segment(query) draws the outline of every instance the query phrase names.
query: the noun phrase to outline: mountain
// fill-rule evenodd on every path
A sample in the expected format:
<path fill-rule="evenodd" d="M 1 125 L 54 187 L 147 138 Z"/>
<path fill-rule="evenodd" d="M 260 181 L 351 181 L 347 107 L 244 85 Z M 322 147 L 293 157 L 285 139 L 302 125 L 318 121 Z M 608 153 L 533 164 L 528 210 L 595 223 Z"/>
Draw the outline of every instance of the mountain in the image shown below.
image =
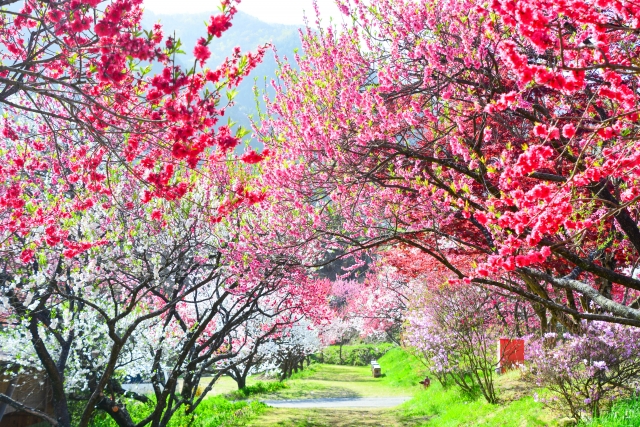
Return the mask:
<path fill-rule="evenodd" d="M 259 45 L 270 43 L 275 46 L 280 57 L 292 58 L 295 50 L 301 48 L 298 27 L 264 22 L 243 12 L 238 12 L 232 21 L 233 25 L 221 38 L 215 40 L 209 47 L 211 51 L 211 57 L 207 63 L 208 68 L 214 69 L 232 54 L 234 47 L 239 46 L 243 52 L 256 50 Z M 206 35 L 206 23 L 214 12 L 206 13 L 169 15 L 155 14 L 149 11 L 145 11 L 143 22 L 143 27 L 150 28 L 159 21 L 162 25 L 165 36 L 175 33 L 176 37 L 182 41 L 183 49 L 187 54 L 182 56 L 180 63 L 186 67 L 192 66 L 194 60 L 192 52 L 198 38 Z M 228 112 L 230 118 L 241 126 L 250 129 L 251 123 L 249 117 L 254 116 L 257 120 L 257 112 L 253 86 L 257 84 L 260 91 L 270 87 L 270 81 L 276 77 L 277 66 L 273 51 L 268 51 L 263 61 L 240 85 L 235 100 L 235 104 Z M 261 145 L 252 140 L 251 145 L 256 146 Z M 260 97 L 261 110 L 265 108 L 263 103 Z"/>

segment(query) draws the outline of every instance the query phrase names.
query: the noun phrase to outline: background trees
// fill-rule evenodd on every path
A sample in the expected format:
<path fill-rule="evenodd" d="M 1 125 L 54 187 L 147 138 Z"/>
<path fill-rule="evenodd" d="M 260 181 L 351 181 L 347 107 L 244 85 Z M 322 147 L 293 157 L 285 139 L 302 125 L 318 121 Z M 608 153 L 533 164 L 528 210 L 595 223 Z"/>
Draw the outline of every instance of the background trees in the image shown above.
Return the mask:
<path fill-rule="evenodd" d="M 419 351 L 433 373 L 443 386 L 448 386 L 454 383 L 460 387 L 463 392 L 470 396 L 481 395 L 490 403 L 498 403 L 498 395 L 494 385 L 494 373 L 503 362 L 502 357 L 511 354 L 499 355 L 498 350 L 498 342 L 500 338 L 514 336 L 514 323 L 522 323 L 521 319 L 505 319 L 506 312 L 495 303 L 494 296 L 487 290 L 472 286 L 457 287 L 444 285 L 436 289 L 426 291 L 419 298 L 415 298 L 407 314 L 407 325 L 404 335 L 405 344 Z"/>
<path fill-rule="evenodd" d="M 43 369 L 53 388 L 54 418 L 43 416 L 55 425 L 87 425 L 96 409 L 108 413 L 119 426 L 147 425 L 165 425 L 176 412 L 185 408 L 191 414 L 204 397 L 199 388 L 204 377 L 211 377 L 204 391 L 208 391 L 232 360 L 239 364 L 244 358 L 240 354 L 247 342 L 238 338 L 253 323 L 268 319 L 280 329 L 308 311 L 296 290 L 301 285 L 297 273 L 284 264 L 253 264 L 249 257 L 257 254 L 237 253 L 229 246 L 244 230 L 229 223 L 211 222 L 204 207 L 210 203 L 205 190 L 177 203 L 150 222 L 145 221 L 149 210 L 170 202 L 143 205 L 135 214 L 97 205 L 87 210 L 75 230 L 89 238 L 97 235 L 105 237 L 103 243 L 73 256 L 53 250 L 27 264 L 11 259 L 5 260 L 1 289 L 11 327 L 3 333 L 3 342 L 11 342 L 14 375 L 28 368 Z M 149 398 L 125 391 L 121 384 L 126 375 L 143 377 L 150 381 L 154 388 L 153 405 L 145 419 L 133 421 L 127 413 L 126 404 L 128 397 L 149 403 Z M 82 408 L 79 418 L 73 419 L 69 408 L 73 401 Z M 3 402 L 18 405 L 10 396 L 0 395 Z M 268 328 L 262 332 L 266 337 L 277 328 Z M 121 183 L 125 190 L 131 183 Z"/>

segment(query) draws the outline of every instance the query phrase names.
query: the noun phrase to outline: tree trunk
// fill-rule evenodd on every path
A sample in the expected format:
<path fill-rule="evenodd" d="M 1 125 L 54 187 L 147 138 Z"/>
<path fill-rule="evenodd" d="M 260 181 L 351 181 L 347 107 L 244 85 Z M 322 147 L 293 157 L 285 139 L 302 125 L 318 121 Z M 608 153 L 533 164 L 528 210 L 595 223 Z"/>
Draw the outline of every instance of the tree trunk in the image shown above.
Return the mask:
<path fill-rule="evenodd" d="M 246 388 L 246 376 L 242 375 L 235 379 L 237 384 L 238 390 L 242 390 L 242 389 Z"/>

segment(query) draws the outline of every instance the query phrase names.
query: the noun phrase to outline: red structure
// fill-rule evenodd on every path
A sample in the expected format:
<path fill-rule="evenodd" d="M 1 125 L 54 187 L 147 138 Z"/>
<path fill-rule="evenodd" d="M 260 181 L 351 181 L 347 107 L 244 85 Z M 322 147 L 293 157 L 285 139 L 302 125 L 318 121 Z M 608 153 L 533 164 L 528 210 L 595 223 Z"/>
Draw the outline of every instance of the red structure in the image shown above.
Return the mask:
<path fill-rule="evenodd" d="M 498 351 L 498 363 L 501 373 L 505 373 L 507 370 L 511 369 L 516 365 L 524 363 L 524 340 L 520 339 L 514 339 L 502 338 L 499 340 Z"/>

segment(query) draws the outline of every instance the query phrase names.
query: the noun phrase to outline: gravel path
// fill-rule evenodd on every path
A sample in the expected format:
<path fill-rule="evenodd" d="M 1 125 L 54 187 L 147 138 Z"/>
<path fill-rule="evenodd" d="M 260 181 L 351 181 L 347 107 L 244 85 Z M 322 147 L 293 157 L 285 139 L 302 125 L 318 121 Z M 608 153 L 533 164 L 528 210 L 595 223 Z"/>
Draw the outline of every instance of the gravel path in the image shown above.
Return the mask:
<path fill-rule="evenodd" d="M 411 397 L 378 397 L 370 398 L 332 398 L 316 399 L 294 400 L 262 400 L 262 402 L 270 406 L 278 408 L 380 408 L 393 407 L 401 404 L 411 399 Z"/>

